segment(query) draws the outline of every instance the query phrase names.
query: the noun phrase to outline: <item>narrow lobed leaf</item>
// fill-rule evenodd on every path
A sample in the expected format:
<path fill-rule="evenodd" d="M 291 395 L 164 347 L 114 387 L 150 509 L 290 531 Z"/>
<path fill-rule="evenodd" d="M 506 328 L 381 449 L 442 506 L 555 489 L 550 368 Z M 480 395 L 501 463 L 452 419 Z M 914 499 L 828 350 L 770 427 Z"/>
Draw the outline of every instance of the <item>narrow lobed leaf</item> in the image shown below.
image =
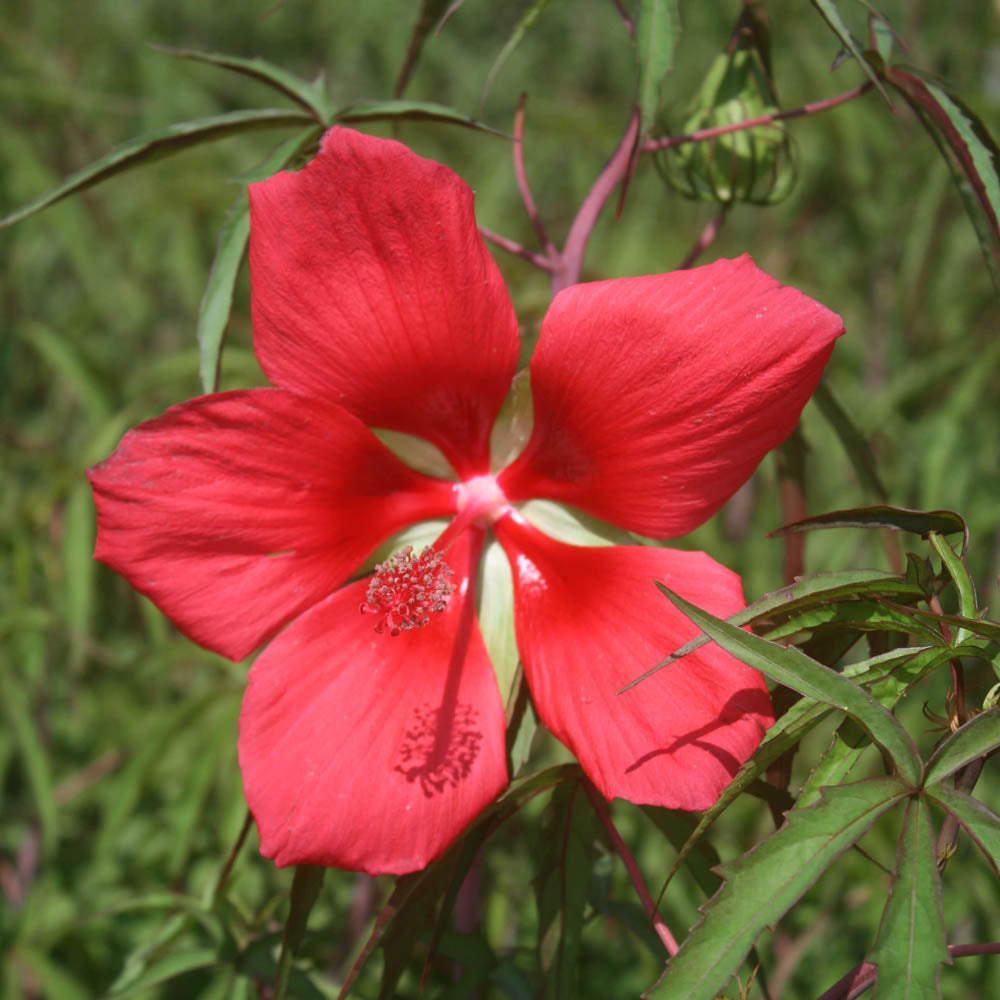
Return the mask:
<path fill-rule="evenodd" d="M 322 124 L 328 127 L 332 122 L 332 108 L 321 77 L 315 81 L 306 81 L 281 67 L 260 58 L 249 59 L 226 54 L 170 47 L 156 43 L 149 43 L 154 50 L 178 58 L 201 62 L 238 73 L 256 80 L 270 87 L 300 106 Z"/>
<path fill-rule="evenodd" d="M 894 717 L 865 690 L 836 672 L 816 662 L 794 647 L 783 647 L 748 633 L 715 617 L 687 602 L 658 582 L 657 586 L 677 607 L 727 652 L 776 681 L 804 695 L 847 712 L 888 755 L 904 780 L 913 785 L 918 784 L 922 770 L 922 763 L 911 738 Z"/>
<path fill-rule="evenodd" d="M 792 585 L 764 595 L 742 610 L 726 619 L 728 623 L 741 626 L 751 625 L 837 598 L 872 593 L 890 593 L 898 597 L 921 597 L 925 595 L 919 587 L 897 575 L 888 575 L 878 570 L 849 570 L 802 577 Z M 690 641 L 624 687 L 617 693 L 622 694 L 659 670 L 709 642 L 709 637 L 702 635 Z"/>
<path fill-rule="evenodd" d="M 911 68 L 896 66 L 886 70 L 885 79 L 900 92 L 914 110 L 945 157 L 974 226 L 991 273 L 1000 291 L 1000 148 L 983 122 L 956 96 L 928 77 Z"/>
<path fill-rule="evenodd" d="M 919 797 L 908 800 L 898 844 L 896 868 L 888 900 L 884 909 L 875 946 L 867 959 L 878 967 L 877 997 L 904 1000 L 938 1000 L 940 994 L 938 982 L 941 962 L 951 963 L 941 911 L 940 879 L 935 857 L 935 837 L 928 803 Z"/>
<path fill-rule="evenodd" d="M 860 68 L 879 91 L 889 107 L 893 110 L 893 105 L 877 74 L 865 57 L 842 18 L 834 0 L 811 0 L 812 3 L 845 48 L 854 58 Z"/>
<path fill-rule="evenodd" d="M 680 36 L 681 26 L 677 0 L 639 0 L 636 23 L 636 58 L 638 73 L 637 101 L 640 117 L 639 142 L 648 135 L 655 121 L 659 109 L 662 82 L 673 67 L 674 56 Z"/>
<path fill-rule="evenodd" d="M 536 885 L 538 915 L 539 955 L 542 965 L 544 986 L 540 995 L 548 1000 L 573 1000 L 577 996 L 581 946 L 588 889 L 592 868 L 597 856 L 595 845 L 598 837 L 595 818 L 581 782 L 557 786 L 552 796 L 546 820 L 540 831 Z"/>
<path fill-rule="evenodd" d="M 376 102 L 355 104 L 338 110 L 335 116 L 337 123 L 357 123 L 373 121 L 414 120 L 439 122 L 446 124 L 455 124 L 504 138 L 510 138 L 505 133 L 479 120 L 447 106 L 432 102 L 401 100 L 388 100 Z"/>
<path fill-rule="evenodd" d="M 927 790 L 927 796 L 951 813 L 955 815 L 986 856 L 996 874 L 1000 878 L 1000 817 L 983 803 L 969 795 L 943 784 L 938 784 Z"/>
<path fill-rule="evenodd" d="M 807 809 L 791 809 L 784 825 L 741 858 L 721 866 L 725 884 L 703 909 L 703 917 L 647 996 L 683 1000 L 714 1000 L 765 927 L 773 926 L 842 853 L 856 843 L 877 819 L 910 793 L 910 789 L 896 778 L 883 778 L 825 789 L 821 802 Z"/>
<path fill-rule="evenodd" d="M 935 751 L 927 762 L 924 781 L 926 786 L 937 784 L 967 764 L 996 750 L 1000 745 L 1000 708 L 994 708 L 978 714 L 947 737 Z"/>
<path fill-rule="evenodd" d="M 932 531 L 945 534 L 962 532 L 963 536 L 963 555 L 968 546 L 968 528 L 964 519 L 958 514 L 949 510 L 918 511 L 884 505 L 849 509 L 829 512 L 786 525 L 769 533 L 768 537 L 780 537 L 789 533 L 829 528 L 851 527 L 872 528 L 887 528 L 919 534 L 926 538 Z"/>
<path fill-rule="evenodd" d="M 312 117 L 304 112 L 281 109 L 253 109 L 227 112 L 216 116 L 174 124 L 131 140 L 119 146 L 95 162 L 72 175 L 61 184 L 1 219 L 0 228 L 14 224 L 69 196 L 84 190 L 116 175 L 196 145 L 255 130 L 296 127 L 312 122 Z"/>

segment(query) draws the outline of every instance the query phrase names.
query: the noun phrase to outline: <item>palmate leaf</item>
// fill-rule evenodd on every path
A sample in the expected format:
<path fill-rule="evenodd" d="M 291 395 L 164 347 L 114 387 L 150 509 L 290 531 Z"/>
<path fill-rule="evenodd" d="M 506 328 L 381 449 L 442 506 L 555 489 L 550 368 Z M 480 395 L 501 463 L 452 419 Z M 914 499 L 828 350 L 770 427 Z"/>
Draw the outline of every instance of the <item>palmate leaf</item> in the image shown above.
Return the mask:
<path fill-rule="evenodd" d="M 1 219 L 0 228 L 14 224 L 61 200 L 135 167 L 149 163 L 196 145 L 252 131 L 267 129 L 282 129 L 311 124 L 314 118 L 304 111 L 284 109 L 255 109 L 231 111 L 215 116 L 173 124 L 130 140 L 68 178 L 56 187 Z"/>
<path fill-rule="evenodd" d="M 741 661 L 759 670 L 772 679 L 808 697 L 840 709 L 849 714 L 888 755 L 904 780 L 913 785 L 918 784 L 922 771 L 922 763 L 911 738 L 891 714 L 874 698 L 862 688 L 836 672 L 813 660 L 794 647 L 782 647 L 725 622 L 696 607 L 658 582 L 659 589 L 688 617 L 721 647 Z"/>
<path fill-rule="evenodd" d="M 723 887 L 703 909 L 704 916 L 647 996 L 676 1000 L 714 1000 L 765 927 L 774 925 L 830 865 L 866 833 L 874 822 L 913 790 L 896 778 L 882 778 L 826 789 L 820 802 L 810 808 L 790 810 L 782 827 L 743 857 L 722 866 Z"/>
<path fill-rule="evenodd" d="M 890 894 L 882 916 L 876 943 L 867 959 L 878 966 L 876 997 L 904 1000 L 937 1000 L 940 996 L 938 981 L 941 962 L 950 962 L 941 910 L 939 873 L 935 857 L 935 837 L 928 803 L 919 797 L 908 800 L 898 844 L 896 868 Z"/>
<path fill-rule="evenodd" d="M 636 60 L 638 75 L 637 101 L 640 118 L 639 141 L 647 136 L 655 121 L 659 108 L 662 82 L 673 66 L 674 57 L 681 30 L 681 26 L 677 0 L 639 0 L 636 22 Z"/>
<path fill-rule="evenodd" d="M 817 725 L 835 711 L 829 705 L 803 698 L 791 706 L 768 730 L 753 756 L 744 764 L 713 806 L 704 812 L 682 846 L 661 887 L 661 895 L 708 830 L 729 806 L 785 752 L 795 746 Z M 922 649 L 906 648 L 893 651 L 847 667 L 843 673 L 857 684 L 882 686 L 886 689 L 877 700 L 890 709 L 910 687 L 952 654 L 949 650 L 929 647 Z M 812 776 L 798 798 L 799 806 L 810 804 L 819 796 L 819 786 L 811 794 Z M 853 762 L 841 759 L 835 763 L 846 774 Z M 835 769 L 831 761 L 831 773 Z"/>

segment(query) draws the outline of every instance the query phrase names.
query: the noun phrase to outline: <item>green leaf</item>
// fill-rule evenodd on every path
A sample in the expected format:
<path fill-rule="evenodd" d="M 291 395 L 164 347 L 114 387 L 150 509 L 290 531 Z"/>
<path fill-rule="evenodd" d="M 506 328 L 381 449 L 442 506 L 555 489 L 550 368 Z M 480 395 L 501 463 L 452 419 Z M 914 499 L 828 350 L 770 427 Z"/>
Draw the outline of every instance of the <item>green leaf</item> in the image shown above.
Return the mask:
<path fill-rule="evenodd" d="M 197 336 L 199 348 L 199 372 L 204 393 L 218 392 L 221 354 L 225 331 L 229 321 L 236 282 L 249 239 L 250 225 L 249 203 L 246 191 L 242 191 L 229 213 L 220 231 L 215 256 L 201 303 L 197 327 Z"/>
<path fill-rule="evenodd" d="M 901 1000 L 936 1000 L 940 995 L 938 984 L 941 962 L 951 963 L 941 911 L 939 873 L 935 858 L 935 840 L 928 804 L 919 797 L 907 802 L 897 850 L 897 863 L 890 894 L 883 913 L 875 946 L 867 959 L 878 966 L 879 985 L 876 989 L 876 996 Z"/>
<path fill-rule="evenodd" d="M 700 837 L 693 840 L 700 824 L 691 813 L 651 806 L 642 806 L 642 810 L 680 853 L 684 852 L 683 863 L 707 898 L 719 888 L 720 878 L 713 869 L 722 861 L 716 850 Z"/>
<path fill-rule="evenodd" d="M 924 782 L 925 786 L 939 783 L 960 768 L 1000 747 L 1000 708 L 995 708 L 978 714 L 947 737 L 935 751 L 927 763 Z"/>
<path fill-rule="evenodd" d="M 955 815 L 986 856 L 997 875 L 1000 876 L 1000 818 L 983 803 L 969 795 L 951 788 L 944 784 L 938 784 L 927 790 L 927 796 Z"/>
<path fill-rule="evenodd" d="M 460 4 L 453 4 L 448 0 L 422 0 L 420 15 L 411 33 L 404 62 L 397 77 L 393 92 L 395 98 L 401 97 L 421 55 L 426 39 L 433 29 L 440 30 L 453 8 L 457 8 Z"/>
<path fill-rule="evenodd" d="M 783 826 L 742 858 L 721 866 L 725 884 L 703 909 L 703 916 L 648 996 L 680 1000 L 714 1000 L 766 926 L 773 926 L 839 856 L 856 843 L 880 816 L 911 791 L 896 778 L 883 778 L 826 789 L 820 802 L 808 809 L 791 809 Z"/>
<path fill-rule="evenodd" d="M 640 115 L 639 141 L 647 136 L 655 123 L 660 104 L 662 82 L 672 69 L 674 57 L 681 31 L 680 17 L 677 0 L 639 0 L 636 22 L 636 58 L 638 73 L 638 87 L 637 102 Z"/>
<path fill-rule="evenodd" d="M 828 705 L 803 698 L 791 706 L 768 730 L 754 754 L 744 764 L 713 806 L 704 813 L 680 850 L 663 883 L 662 892 L 707 831 L 728 807 L 765 772 L 766 768 L 786 751 L 799 743 L 804 736 L 834 711 Z M 847 667 L 842 673 L 858 684 L 884 684 L 888 690 L 878 700 L 888 708 L 895 704 L 910 686 L 922 678 L 926 672 L 951 655 L 948 650 L 907 648 L 893 651 Z M 815 796 L 806 787 L 799 795 L 799 805 L 810 804 L 818 795 L 820 787 L 815 787 Z M 896 672 L 905 674 L 900 680 L 895 678 Z M 928 663 L 927 656 L 936 657 Z"/>
<path fill-rule="evenodd" d="M 247 192 L 242 190 L 220 230 L 216 252 L 200 308 L 197 329 L 197 337 L 199 348 L 199 371 L 203 390 L 207 393 L 217 392 L 218 388 L 221 354 L 225 333 L 230 317 L 235 287 L 248 242 L 250 222 Z M 282 143 L 255 171 L 254 175 L 264 179 L 285 168 L 298 156 L 303 148 L 317 139 L 321 131 L 313 126 Z"/>
<path fill-rule="evenodd" d="M 129 983 L 128 987 L 121 990 L 113 990 L 107 995 L 115 1000 L 122 1000 L 139 995 L 148 996 L 148 990 L 152 987 L 169 981 L 194 970 L 211 967 L 219 961 L 216 951 L 210 948 L 194 948 L 170 954 L 150 964 L 139 978 Z"/>
<path fill-rule="evenodd" d="M 91 1000 L 94 994 L 92 990 L 87 988 L 67 972 L 41 950 L 30 945 L 21 940 L 16 945 L 17 960 L 29 969 L 38 986 L 39 991 L 37 995 L 55 1000 Z"/>
<path fill-rule="evenodd" d="M 832 599 L 871 593 L 891 593 L 897 596 L 924 597 L 924 592 L 918 586 L 897 575 L 888 575 L 878 570 L 851 570 L 834 572 L 799 578 L 794 584 L 763 596 L 745 608 L 725 620 L 731 624 L 742 625 L 753 624 L 795 611 L 825 603 Z M 704 635 L 690 641 L 624 687 L 618 693 L 623 693 L 671 663 L 711 641 Z"/>
<path fill-rule="evenodd" d="M 66 575 L 65 592 L 65 622 L 69 633 L 71 666 L 78 667 L 83 664 L 91 644 L 90 636 L 94 611 L 96 567 L 93 557 L 96 523 L 94 505 L 89 485 L 81 474 L 80 480 L 70 491 L 65 504 L 62 555 Z"/>
<path fill-rule="evenodd" d="M 970 573 L 960 557 L 952 548 L 945 538 L 941 537 L 934 532 L 930 532 L 928 536 L 931 545 L 941 558 L 945 569 L 951 578 L 958 592 L 960 613 L 963 617 L 974 619 L 978 611 L 976 599 L 975 586 Z M 965 630 L 960 628 L 956 632 L 955 641 L 960 644 L 967 636 Z"/>
<path fill-rule="evenodd" d="M 946 534 L 962 532 L 964 540 L 962 551 L 966 550 L 968 543 L 968 530 L 965 520 L 958 514 L 949 510 L 917 511 L 883 505 L 832 511 L 783 526 L 770 533 L 767 537 L 780 537 L 789 533 L 819 529 L 847 527 L 876 528 L 887 528 L 916 533 L 926 538 L 931 531 Z"/>
<path fill-rule="evenodd" d="M 571 1000 L 577 996 L 577 982 L 585 907 L 592 868 L 598 853 L 595 846 L 598 840 L 595 818 L 581 782 L 557 786 L 551 798 L 548 812 L 540 830 L 540 842 L 536 853 L 538 873 L 535 886 L 538 909 L 539 956 L 544 978 L 541 996 L 553 1000 Z"/>
<path fill-rule="evenodd" d="M 232 71 L 259 81 L 296 103 L 324 126 L 329 126 L 333 119 L 333 111 L 322 74 L 315 81 L 309 82 L 282 68 L 260 58 L 249 59 L 225 54 L 175 48 L 155 43 L 149 43 L 154 50 L 178 58 L 201 62 Z"/>
<path fill-rule="evenodd" d="M 988 267 L 995 284 L 1000 292 L 1000 149 L 984 123 L 955 95 L 947 91 L 935 81 L 912 69 L 897 66 L 887 69 L 885 79 L 899 91 L 915 111 L 945 159 L 974 226 Z"/>
<path fill-rule="evenodd" d="M 287 128 L 310 123 L 313 118 L 303 112 L 280 109 L 256 109 L 232 111 L 211 117 L 174 124 L 131 140 L 119 146 L 89 166 L 72 175 L 61 184 L 0 220 L 0 228 L 14 224 L 69 196 L 84 190 L 116 175 L 200 144 L 255 130 Z"/>
<path fill-rule="evenodd" d="M 432 102 L 401 100 L 385 100 L 385 101 L 355 104 L 338 110 L 335 117 L 337 122 L 355 123 L 375 121 L 390 121 L 409 120 L 439 122 L 445 124 L 455 124 L 502 137 L 507 138 L 506 134 L 472 117 L 447 106 Z"/>
<path fill-rule="evenodd" d="M 851 418 L 834 396 L 825 382 L 821 380 L 812 397 L 822 414 L 836 434 L 848 457 L 860 483 L 883 501 L 888 498 L 888 494 L 878 474 L 874 458 L 868 443 Z"/>
<path fill-rule="evenodd" d="M 657 586 L 677 607 L 727 652 L 778 682 L 812 699 L 831 705 L 848 713 L 889 756 L 902 777 L 912 785 L 918 784 L 922 770 L 922 763 L 911 738 L 892 715 L 865 690 L 836 672 L 818 663 L 793 647 L 783 647 L 748 633 L 713 616 L 689 603 L 657 581 Z"/>
<path fill-rule="evenodd" d="M 289 913 L 284 926 L 280 953 L 275 977 L 274 1000 L 285 1000 L 292 970 L 292 963 L 300 948 L 305 935 L 309 915 L 318 897 L 327 869 L 318 865 L 298 865 L 295 870 L 291 891 Z"/>
<path fill-rule="evenodd" d="M 878 631 L 899 632 L 917 637 L 924 645 L 942 641 L 940 634 L 909 614 L 905 606 L 899 605 L 892 607 L 873 600 L 849 600 L 823 605 L 793 616 L 785 622 L 763 632 L 769 640 L 787 639 L 800 633 L 825 626 L 848 627 L 857 631 Z"/>
<path fill-rule="evenodd" d="M 495 59 L 488 72 L 480 98 L 479 107 L 482 109 L 495 78 L 514 50 L 537 20 L 540 15 L 551 2 L 551 0 L 536 0 L 516 24 L 512 33 Z"/>
<path fill-rule="evenodd" d="M 41 830 L 43 850 L 46 857 L 50 856 L 57 844 L 59 833 L 59 815 L 56 803 L 49 757 L 23 683 L 20 678 L 15 678 L 9 665 L 0 658 L 0 713 L 6 716 L 6 724 L 19 754 L 24 775 L 31 792 L 33 806 L 37 811 Z"/>
<path fill-rule="evenodd" d="M 417 945 L 450 911 L 450 902 L 481 846 L 495 830 L 541 791 L 565 782 L 579 782 L 583 776 L 578 764 L 563 764 L 513 780 L 505 792 L 487 807 L 473 826 L 440 858 L 421 871 L 398 878 L 393 892 L 376 921 L 373 930 L 343 984 L 339 997 L 347 997 L 352 985 L 378 946 L 383 950 L 384 958 L 379 998 L 385 1000 L 396 995 L 396 985 L 403 974 Z"/>
<path fill-rule="evenodd" d="M 892 101 L 883 87 L 878 75 L 860 50 L 850 31 L 844 22 L 833 0 L 811 0 L 814 6 L 848 51 L 854 58 L 862 70 L 874 85 L 885 100 L 890 109 L 893 109 Z"/>

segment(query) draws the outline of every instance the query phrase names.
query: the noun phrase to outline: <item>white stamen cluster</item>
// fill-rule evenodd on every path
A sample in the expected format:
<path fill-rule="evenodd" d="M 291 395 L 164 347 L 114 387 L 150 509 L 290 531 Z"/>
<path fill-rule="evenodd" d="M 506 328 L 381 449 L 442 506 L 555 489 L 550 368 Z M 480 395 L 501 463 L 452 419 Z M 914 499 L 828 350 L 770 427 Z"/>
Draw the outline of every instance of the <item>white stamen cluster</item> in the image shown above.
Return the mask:
<path fill-rule="evenodd" d="M 376 614 L 381 616 L 374 630 L 380 634 L 387 630 L 391 636 L 426 625 L 430 622 L 430 613 L 445 611 L 449 597 L 456 589 L 448 579 L 454 573 L 439 553 L 427 546 L 419 556 L 414 556 L 412 546 L 406 546 L 383 563 L 377 564 L 364 601 L 360 607 L 361 614 Z"/>

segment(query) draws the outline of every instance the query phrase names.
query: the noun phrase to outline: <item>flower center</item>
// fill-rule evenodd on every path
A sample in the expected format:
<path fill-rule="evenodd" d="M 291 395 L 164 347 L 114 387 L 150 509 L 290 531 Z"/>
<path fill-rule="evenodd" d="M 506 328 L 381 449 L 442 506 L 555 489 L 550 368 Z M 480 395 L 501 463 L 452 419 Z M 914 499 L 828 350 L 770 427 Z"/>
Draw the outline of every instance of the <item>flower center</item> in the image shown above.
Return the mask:
<path fill-rule="evenodd" d="M 488 527 L 502 516 L 509 509 L 510 504 L 493 475 L 481 475 L 456 485 L 459 519 L 465 525 L 473 523 L 481 527 Z"/>
<path fill-rule="evenodd" d="M 374 631 L 380 634 L 387 630 L 391 636 L 427 625 L 432 612 L 443 612 L 455 587 L 448 579 L 454 573 L 444 561 L 440 553 L 427 546 L 419 556 L 414 555 L 412 546 L 406 546 L 383 563 L 377 564 L 364 601 L 360 606 L 360 613 L 380 615 Z"/>

